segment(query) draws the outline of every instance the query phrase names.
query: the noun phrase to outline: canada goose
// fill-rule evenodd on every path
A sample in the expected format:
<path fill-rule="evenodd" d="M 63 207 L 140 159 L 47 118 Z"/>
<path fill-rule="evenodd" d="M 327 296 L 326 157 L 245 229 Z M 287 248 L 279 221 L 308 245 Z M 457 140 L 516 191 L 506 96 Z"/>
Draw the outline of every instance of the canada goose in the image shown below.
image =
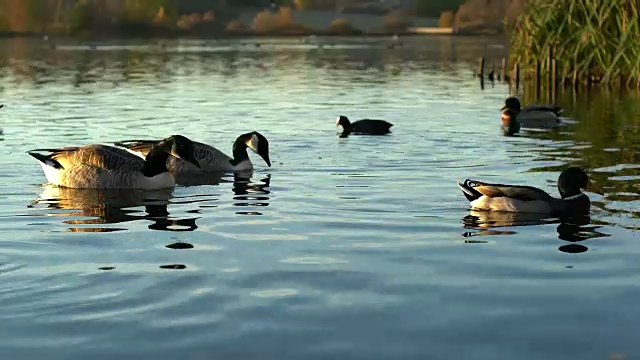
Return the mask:
<path fill-rule="evenodd" d="M 170 172 L 175 176 L 185 175 L 204 172 L 239 172 L 248 171 L 253 169 L 253 165 L 247 153 L 247 148 L 249 148 L 262 157 L 268 166 L 271 166 L 269 155 L 269 144 L 267 139 L 260 133 L 255 131 L 239 135 L 232 146 L 233 159 L 214 147 L 209 145 L 193 141 L 193 146 L 194 156 L 200 164 L 200 168 L 193 167 L 187 162 L 174 158 L 170 158 L 167 166 Z M 133 154 L 143 157 L 147 154 L 156 141 L 154 140 L 127 140 L 114 143 L 117 146 L 123 147 Z"/>
<path fill-rule="evenodd" d="M 534 187 L 485 183 L 475 180 L 466 179 L 463 184 L 457 183 L 464 195 L 471 203 L 472 209 L 514 212 L 521 212 L 544 213 L 554 215 L 589 213 L 590 209 L 590 201 L 588 196 L 581 191 L 587 187 L 589 179 L 588 175 L 579 167 L 569 167 L 560 174 L 557 185 L 561 198 L 555 198 L 544 191 Z"/>
<path fill-rule="evenodd" d="M 562 125 L 559 116 L 564 110 L 560 107 L 548 105 L 528 105 L 521 109 L 521 104 L 517 97 L 510 97 L 505 100 L 505 104 L 501 109 L 502 113 L 501 118 L 502 128 L 505 134 L 512 135 L 519 132 L 521 128 L 530 128 L 547 129 L 556 128 Z"/>
<path fill-rule="evenodd" d="M 57 186 L 76 188 L 111 189 L 142 189 L 149 190 L 175 187 L 175 179 L 168 171 L 166 164 L 170 155 L 184 159 L 197 167 L 200 165 L 193 155 L 193 143 L 188 139 L 179 135 L 174 135 L 152 145 L 145 159 L 133 155 L 122 149 L 106 145 L 95 144 L 78 147 L 70 147 L 54 149 L 36 149 L 28 151 L 28 154 L 39 160 L 48 181 Z M 39 152 L 49 152 L 45 155 Z"/>
<path fill-rule="evenodd" d="M 356 134 L 379 135 L 384 135 L 390 133 L 390 128 L 394 125 L 384 120 L 366 119 L 359 120 L 352 123 L 350 121 L 347 117 L 342 115 L 337 118 L 336 122 L 336 126 L 342 126 L 343 130 L 342 135 Z"/>

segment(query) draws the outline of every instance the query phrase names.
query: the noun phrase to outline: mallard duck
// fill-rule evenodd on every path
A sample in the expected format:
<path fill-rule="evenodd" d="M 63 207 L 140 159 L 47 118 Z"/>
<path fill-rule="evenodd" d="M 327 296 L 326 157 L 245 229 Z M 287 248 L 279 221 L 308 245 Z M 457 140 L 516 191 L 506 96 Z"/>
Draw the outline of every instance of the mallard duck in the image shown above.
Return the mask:
<path fill-rule="evenodd" d="M 193 146 L 194 156 L 200 164 L 199 168 L 177 158 L 169 158 L 168 167 L 170 172 L 175 176 L 194 174 L 205 172 L 241 172 L 253 170 L 253 165 L 247 153 L 247 147 L 263 158 L 267 165 L 271 166 L 269 155 L 269 142 L 263 135 L 255 131 L 238 136 L 234 143 L 232 148 L 233 158 L 228 156 L 221 151 L 212 146 L 205 144 L 193 141 Z M 128 151 L 141 157 L 147 156 L 146 155 L 157 140 L 127 140 L 114 143 L 117 146 L 123 147 Z"/>
<path fill-rule="evenodd" d="M 464 195 L 471 202 L 472 210 L 487 210 L 513 212 L 543 213 L 553 215 L 590 213 L 590 198 L 580 190 L 587 188 L 589 178 L 585 171 L 577 167 L 569 167 L 560 174 L 557 185 L 561 198 L 555 198 L 539 188 L 529 186 L 509 185 L 486 183 L 475 180 L 466 179 L 463 184 L 457 183 Z"/>
<path fill-rule="evenodd" d="M 501 109 L 502 113 L 501 120 L 503 130 L 506 134 L 511 135 L 519 132 L 521 127 L 525 128 L 550 129 L 558 127 L 562 125 L 559 115 L 564 111 L 560 107 L 549 105 L 528 105 L 521 109 L 521 104 L 517 97 L 510 97 L 505 100 L 505 104 Z"/>
<path fill-rule="evenodd" d="M 47 179 L 51 183 L 58 186 L 74 188 L 113 189 L 142 189 L 149 190 L 175 187 L 175 179 L 168 171 L 166 164 L 170 155 L 186 160 L 196 167 L 200 166 L 198 162 L 193 155 L 193 145 L 190 140 L 179 135 L 174 135 L 152 145 L 145 159 L 136 156 L 122 149 L 106 145 L 95 144 L 78 147 L 69 147 L 53 149 L 35 149 L 27 152 L 39 161 Z M 47 156 L 40 152 L 48 152 Z"/>
<path fill-rule="evenodd" d="M 347 117 L 342 115 L 337 118 L 336 122 L 336 126 L 342 126 L 343 130 L 342 135 L 355 134 L 380 135 L 384 135 L 390 133 L 390 128 L 394 125 L 384 120 L 368 119 L 364 119 L 356 121 L 352 123 Z"/>

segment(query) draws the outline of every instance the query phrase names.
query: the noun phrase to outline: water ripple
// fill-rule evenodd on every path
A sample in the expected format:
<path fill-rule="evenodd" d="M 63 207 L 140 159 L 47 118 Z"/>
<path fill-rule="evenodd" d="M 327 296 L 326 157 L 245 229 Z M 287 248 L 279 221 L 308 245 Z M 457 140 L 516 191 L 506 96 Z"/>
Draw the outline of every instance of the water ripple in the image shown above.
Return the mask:
<path fill-rule="evenodd" d="M 561 93 L 559 100 L 573 120 L 561 131 L 527 132 L 512 138 L 501 137 L 496 126 L 498 111 L 509 91 L 505 83 L 480 89 L 472 74 L 481 55 L 497 65 L 503 53 L 496 38 L 418 37 L 403 39 L 404 48 L 387 49 L 385 39 L 332 39 L 334 46 L 301 43 L 299 39 L 214 40 L 145 41 L 87 44 L 60 43 L 54 50 L 32 39 L 4 40 L 0 52 L 2 111 L 0 206 L 0 248 L 1 354 L 8 358 L 283 358 L 523 358 L 530 359 L 605 358 L 611 353 L 639 354 L 635 339 L 640 248 L 636 240 L 640 224 L 639 124 L 640 100 L 604 93 L 585 101 Z M 251 152 L 255 169 L 249 180 L 229 176 L 195 181 L 168 191 L 86 191 L 48 187 L 39 165 L 24 152 L 30 149 L 139 138 L 160 138 L 180 133 L 231 153 L 236 136 L 255 129 L 269 138 L 272 168 Z M 592 178 L 588 189 L 594 208 L 590 219 L 562 219 L 471 211 L 454 181 L 469 178 L 537 186 L 555 195 L 558 172 L 568 164 L 584 166 Z M 395 124 L 391 136 L 338 138 L 334 119 L 341 114 L 355 118 L 384 118 Z"/>

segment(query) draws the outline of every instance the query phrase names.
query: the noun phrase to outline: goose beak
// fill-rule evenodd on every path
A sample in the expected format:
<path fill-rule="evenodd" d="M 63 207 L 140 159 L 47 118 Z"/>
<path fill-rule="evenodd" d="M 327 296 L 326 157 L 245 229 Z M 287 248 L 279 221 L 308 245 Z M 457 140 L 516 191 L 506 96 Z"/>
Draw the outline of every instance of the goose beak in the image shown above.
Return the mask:
<path fill-rule="evenodd" d="M 271 167 L 271 163 L 269 157 L 269 155 L 267 154 L 265 154 L 261 156 L 269 167 Z"/>

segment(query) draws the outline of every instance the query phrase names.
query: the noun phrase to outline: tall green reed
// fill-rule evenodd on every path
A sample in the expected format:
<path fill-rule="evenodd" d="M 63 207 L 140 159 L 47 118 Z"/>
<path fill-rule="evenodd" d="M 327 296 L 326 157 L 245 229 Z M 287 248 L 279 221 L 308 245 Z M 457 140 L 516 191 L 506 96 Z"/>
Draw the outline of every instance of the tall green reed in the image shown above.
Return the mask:
<path fill-rule="evenodd" d="M 510 48 L 510 62 L 517 63 L 525 70 L 535 69 L 537 60 L 543 65 L 541 75 L 547 76 L 549 48 L 552 48 L 557 61 L 558 77 L 561 81 L 574 78 L 583 83 L 591 80 L 602 83 L 640 86 L 640 6 L 638 0 L 530 0 L 512 33 Z"/>

